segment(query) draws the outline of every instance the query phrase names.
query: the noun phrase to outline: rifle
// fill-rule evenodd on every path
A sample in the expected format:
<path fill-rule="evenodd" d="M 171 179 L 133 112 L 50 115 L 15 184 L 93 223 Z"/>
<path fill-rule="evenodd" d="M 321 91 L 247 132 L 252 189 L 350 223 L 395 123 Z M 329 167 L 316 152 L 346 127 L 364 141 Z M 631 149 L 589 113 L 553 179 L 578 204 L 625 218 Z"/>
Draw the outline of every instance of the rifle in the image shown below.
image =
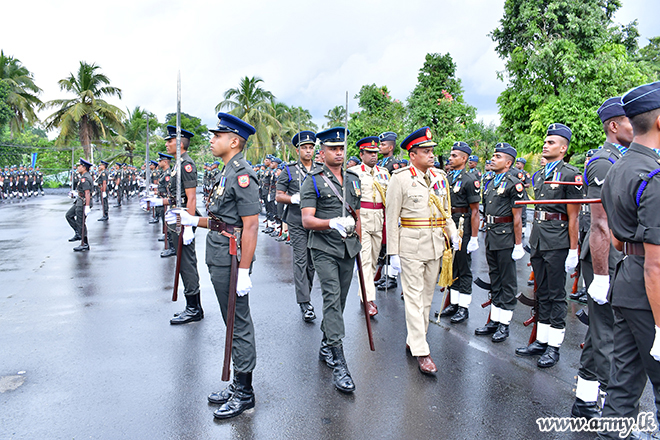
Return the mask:
<path fill-rule="evenodd" d="M 231 262 L 229 288 L 227 314 L 225 346 L 223 365 L 223 369 L 221 379 L 223 381 L 229 381 L 230 377 L 230 371 L 231 355 L 233 344 L 233 336 L 236 305 L 236 292 L 238 273 L 238 267 L 240 260 L 240 229 L 236 228 L 235 233 L 236 235 L 223 231 L 222 235 L 228 237 L 230 241 L 229 252 L 231 256 Z"/>

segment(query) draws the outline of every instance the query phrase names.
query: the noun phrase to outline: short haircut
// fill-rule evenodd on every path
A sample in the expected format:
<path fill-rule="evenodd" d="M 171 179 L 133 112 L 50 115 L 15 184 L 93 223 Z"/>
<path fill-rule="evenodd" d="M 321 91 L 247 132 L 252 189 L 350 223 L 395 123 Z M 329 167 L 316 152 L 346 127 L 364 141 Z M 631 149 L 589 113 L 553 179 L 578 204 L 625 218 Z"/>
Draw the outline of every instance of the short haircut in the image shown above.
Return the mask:
<path fill-rule="evenodd" d="M 626 117 L 624 115 L 620 115 L 610 118 L 603 122 L 603 128 L 605 133 L 609 133 L 610 132 L 609 127 L 610 122 L 615 122 L 620 125 L 622 119 Z"/>
<path fill-rule="evenodd" d="M 181 146 L 184 150 L 188 150 L 188 148 L 190 144 L 190 140 L 189 138 L 181 137 Z"/>
<path fill-rule="evenodd" d="M 634 136 L 644 135 L 649 132 L 652 126 L 657 119 L 660 114 L 660 108 L 653 110 L 636 115 L 630 118 L 630 121 L 633 128 L 633 132 Z"/>
<path fill-rule="evenodd" d="M 242 138 L 243 137 L 237 135 L 236 137 L 238 140 L 238 145 L 241 152 L 242 152 L 246 144 L 246 139 Z"/>

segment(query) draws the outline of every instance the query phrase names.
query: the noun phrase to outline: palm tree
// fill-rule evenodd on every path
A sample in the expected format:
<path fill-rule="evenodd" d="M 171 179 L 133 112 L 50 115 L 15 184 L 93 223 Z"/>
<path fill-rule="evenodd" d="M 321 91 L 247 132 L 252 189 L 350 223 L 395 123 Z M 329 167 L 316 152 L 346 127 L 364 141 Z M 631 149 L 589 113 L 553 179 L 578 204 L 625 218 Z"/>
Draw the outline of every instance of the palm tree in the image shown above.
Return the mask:
<path fill-rule="evenodd" d="M 328 120 L 325 128 L 330 128 L 338 126 L 343 126 L 345 123 L 346 110 L 345 110 L 344 106 L 335 106 L 333 109 L 329 110 L 327 114 L 323 116 Z"/>
<path fill-rule="evenodd" d="M 24 130 L 26 122 L 33 123 L 37 121 L 37 117 L 35 112 L 35 108 L 43 104 L 37 96 L 42 90 L 34 84 L 32 73 L 25 68 L 19 60 L 10 56 L 5 56 L 4 51 L 0 51 L 0 81 L 4 82 L 8 87 L 8 94 L 6 101 L 10 107 L 13 115 L 10 121 L 11 138 L 18 132 Z"/>
<path fill-rule="evenodd" d="M 260 156 L 259 151 L 265 147 L 272 147 L 272 135 L 275 130 L 281 130 L 281 124 L 273 114 L 275 113 L 271 103 L 275 97 L 271 92 L 264 89 L 258 84 L 264 81 L 257 77 L 250 78 L 246 76 L 240 80 L 239 87 L 227 90 L 224 95 L 225 99 L 216 106 L 215 110 L 220 111 L 226 109 L 233 115 L 242 119 L 252 125 L 256 130 L 255 136 L 251 139 L 253 144 L 257 149 L 256 155 Z"/>
<path fill-rule="evenodd" d="M 75 76 L 72 72 L 69 77 L 58 81 L 61 90 L 74 93 L 76 97 L 69 99 L 58 99 L 47 102 L 42 106 L 46 108 L 59 107 L 57 111 L 48 117 L 46 121 L 46 129 L 60 128 L 60 133 L 56 141 L 56 145 L 63 145 L 73 140 L 77 134 L 83 148 L 87 161 L 91 156 L 91 143 L 94 141 L 98 142 L 103 138 L 116 139 L 122 132 L 124 128 L 122 121 L 125 115 L 121 109 L 101 99 L 104 95 L 121 97 L 121 89 L 109 85 L 110 81 L 107 76 L 96 71 L 101 67 L 81 61 L 79 68 Z"/>

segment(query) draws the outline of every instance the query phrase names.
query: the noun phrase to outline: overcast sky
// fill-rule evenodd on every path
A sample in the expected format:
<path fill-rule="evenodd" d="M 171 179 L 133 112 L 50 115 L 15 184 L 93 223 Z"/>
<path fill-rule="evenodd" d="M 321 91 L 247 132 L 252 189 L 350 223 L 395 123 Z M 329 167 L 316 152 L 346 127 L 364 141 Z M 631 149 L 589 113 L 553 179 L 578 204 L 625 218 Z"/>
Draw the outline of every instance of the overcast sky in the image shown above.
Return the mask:
<path fill-rule="evenodd" d="M 0 47 L 6 54 L 18 58 L 33 73 L 43 101 L 67 97 L 58 88 L 57 81 L 77 70 L 79 61 L 95 62 L 123 94 L 123 100 L 109 99 L 123 109 L 139 106 L 153 112 L 163 121 L 165 114 L 176 111 L 176 77 L 180 69 L 182 80 L 182 111 L 199 117 L 210 127 L 218 121 L 213 108 L 223 99 L 224 90 L 236 86 L 242 76 L 258 76 L 279 101 L 309 109 L 318 125 L 325 123 L 323 116 L 333 106 L 344 105 L 346 90 L 351 98 L 349 111 L 358 110 L 353 97 L 364 84 L 386 85 L 394 98 L 404 101 L 416 84 L 416 77 L 428 52 L 450 53 L 457 65 L 457 72 L 463 83 L 466 101 L 478 108 L 478 118 L 497 122 L 496 98 L 504 87 L 495 74 L 504 68 L 487 33 L 497 27 L 503 12 L 503 0 L 386 1 L 360 0 L 327 2 L 284 0 L 276 1 L 254 0 L 191 0 L 185 1 L 121 0 L 110 2 L 60 0 L 4 2 L 2 9 L 3 22 L 0 28 Z M 623 0 L 623 6 L 615 17 L 615 22 L 626 23 L 638 18 L 642 47 L 652 37 L 660 35 L 660 0 Z"/>

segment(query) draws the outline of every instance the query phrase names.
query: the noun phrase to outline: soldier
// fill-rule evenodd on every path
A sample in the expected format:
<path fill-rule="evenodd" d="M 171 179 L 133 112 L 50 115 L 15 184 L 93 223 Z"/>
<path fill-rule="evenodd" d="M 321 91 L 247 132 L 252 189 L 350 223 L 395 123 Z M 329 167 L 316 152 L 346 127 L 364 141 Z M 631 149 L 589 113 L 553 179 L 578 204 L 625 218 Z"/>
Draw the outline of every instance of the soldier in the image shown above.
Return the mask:
<path fill-rule="evenodd" d="M 509 326 L 515 309 L 517 288 L 516 261 L 523 257 L 521 207 L 516 207 L 515 202 L 524 198 L 524 188 L 522 182 L 510 170 L 518 153 L 509 143 L 498 143 L 490 162 L 492 177 L 485 181 L 483 192 L 484 215 L 486 234 L 485 238 L 486 254 L 491 285 L 491 300 L 489 320 L 485 327 L 475 328 L 475 335 L 492 335 L 491 340 L 496 343 L 505 341 L 509 335 Z"/>
<path fill-rule="evenodd" d="M 262 232 L 269 234 L 274 232 L 276 224 L 275 216 L 276 214 L 275 198 L 271 198 L 271 190 L 272 182 L 275 178 L 274 174 L 278 164 L 273 160 L 275 156 L 268 155 L 265 160 L 266 168 L 262 181 L 261 194 L 264 203 L 266 214 L 266 227 Z"/>
<path fill-rule="evenodd" d="M 602 187 L 602 201 L 615 248 L 623 251 L 624 257 L 618 264 L 610 283 L 608 299 L 614 312 L 614 338 L 612 367 L 602 417 L 636 417 L 639 410 L 639 402 L 648 378 L 657 397 L 660 386 L 660 289 L 657 284 L 660 277 L 660 237 L 657 231 L 660 230 L 660 181 L 658 177 L 660 140 L 660 81 L 636 87 L 622 97 L 623 108 L 633 128 L 634 138 L 626 154 L 612 166 Z M 597 291 L 592 289 L 597 282 L 595 278 L 588 292 L 594 299 L 602 294 L 606 280 L 602 277 Z M 618 432 L 602 432 L 599 437 L 610 439 L 619 438 Z M 601 272 L 594 263 L 594 273 Z M 656 397 L 656 412 L 659 403 Z"/>
<path fill-rule="evenodd" d="M 317 134 L 325 161 L 324 166 L 313 171 L 303 184 L 301 192 L 301 204 L 303 226 L 311 231 L 308 246 L 311 250 L 312 259 L 320 282 L 323 299 L 323 320 L 320 326 L 323 334 L 319 356 L 329 367 L 333 368 L 333 383 L 340 392 L 350 393 L 356 389 L 347 366 L 343 349 L 343 340 L 345 333 L 343 314 L 355 264 L 355 257 L 360 250 L 359 234 L 360 230 L 360 184 L 358 176 L 350 170 L 342 171 L 344 161 L 347 130 L 342 127 L 335 127 Z M 356 220 L 345 213 L 353 214 L 351 210 L 355 212 Z"/>
<path fill-rule="evenodd" d="M 354 156 L 353 156 L 348 159 L 347 164 L 346 163 L 347 168 L 351 168 L 355 166 L 360 165 L 361 163 L 360 159 Z"/>
<path fill-rule="evenodd" d="M 423 127 L 406 137 L 399 147 L 408 150 L 411 165 L 393 172 L 386 196 L 386 218 L 387 252 L 390 256 L 392 265 L 401 269 L 407 332 L 406 347 L 417 359 L 420 371 L 425 374 L 433 374 L 438 370 L 430 355 L 430 350 L 426 337 L 428 329 L 430 310 L 446 243 L 450 243 L 454 249 L 458 248 L 459 237 L 449 209 L 450 205 L 448 190 L 449 186 L 444 171 L 433 168 L 434 160 L 434 148 L 437 144 L 432 139 L 432 133 L 428 127 Z"/>
<path fill-rule="evenodd" d="M 389 174 L 386 169 L 376 165 L 378 158 L 378 137 L 374 136 L 361 139 L 356 144 L 359 150 L 360 158 L 362 163 L 351 168 L 360 178 L 361 198 L 360 211 L 361 235 L 361 257 L 367 302 L 367 311 L 370 317 L 377 315 L 378 311 L 375 301 L 376 297 L 376 291 L 373 282 L 377 263 L 383 240 L 384 215 L 387 186 L 389 182 Z"/>
<path fill-rule="evenodd" d="M 123 196 L 123 188 L 121 183 L 123 179 L 122 163 L 116 161 L 115 166 L 114 181 L 117 200 L 115 207 L 121 207 L 121 203 Z"/>
<path fill-rule="evenodd" d="M 389 131 L 381 133 L 378 137 L 379 141 L 379 152 L 382 156 L 382 158 L 377 165 L 380 167 L 387 169 L 390 175 L 394 170 L 394 166 L 396 162 L 396 158 L 394 156 L 394 149 L 396 145 L 397 134 Z"/>
<path fill-rule="evenodd" d="M 538 303 L 538 317 L 537 339 L 528 346 L 516 349 L 516 354 L 522 356 L 541 355 L 537 362 L 538 368 L 548 368 L 554 366 L 559 360 L 559 349 L 564 338 L 567 309 L 567 301 L 565 287 L 567 273 L 572 273 L 578 263 L 578 217 L 580 208 L 580 204 L 559 204 L 555 205 L 536 205 L 529 243 L 531 247 L 530 261 L 532 265 L 537 286 L 536 295 Z M 544 168 L 536 173 L 532 183 L 536 200 L 551 199 L 578 199 L 583 197 L 581 185 L 583 181 L 578 169 L 564 162 L 563 158 L 567 151 L 572 134 L 570 129 L 563 124 L 555 123 L 549 125 L 543 148 L 543 157 L 547 162 Z M 549 184 L 545 181 L 559 181 L 577 183 L 571 185 Z"/>
<path fill-rule="evenodd" d="M 267 198 L 268 202 L 266 206 L 267 212 L 270 212 L 273 230 L 270 232 L 270 236 L 274 237 L 280 234 L 282 227 L 282 222 L 276 199 L 276 190 L 279 173 L 279 168 L 282 163 L 281 159 L 272 156 L 271 161 L 270 170 L 271 172 L 269 182 Z"/>
<path fill-rule="evenodd" d="M 169 184 L 171 177 L 171 171 L 170 167 L 173 156 L 159 152 L 159 166 L 160 170 L 158 185 L 156 191 L 157 197 L 165 198 L 169 198 Z M 167 249 L 163 250 L 160 255 L 162 259 L 176 255 L 176 252 L 174 248 L 173 238 L 165 224 L 164 207 L 162 206 L 156 206 L 155 209 L 157 217 L 160 218 L 163 223 L 164 237 L 159 238 L 159 241 L 163 241 L 167 240 Z"/>
<path fill-rule="evenodd" d="M 527 163 L 526 159 L 522 157 L 518 157 L 516 160 L 515 166 L 517 170 L 517 174 L 518 179 L 522 182 L 525 189 L 525 194 L 524 199 L 528 199 L 527 190 L 531 184 L 531 177 L 529 173 L 524 169 Z M 522 213 L 523 238 L 525 237 L 525 233 L 527 222 L 527 210 L 526 206 L 523 206 Z"/>
<path fill-rule="evenodd" d="M 482 176 L 482 174 L 480 171 L 477 167 L 479 160 L 478 156 L 474 155 L 470 155 L 472 156 L 469 156 L 468 168 L 467 173 L 474 174 L 475 174 L 478 180 L 481 180 Z"/>
<path fill-rule="evenodd" d="M 73 205 L 66 213 L 66 218 L 70 226 L 74 229 L 75 235 L 69 241 L 71 242 L 81 240 L 81 244 L 72 249 L 77 252 L 84 251 L 88 251 L 89 247 L 85 217 L 88 216 L 91 210 L 90 206 L 91 202 L 92 180 L 89 170 L 93 165 L 89 162 L 81 158 L 77 170 L 80 176 L 79 182 L 77 186 L 77 197 Z"/>
<path fill-rule="evenodd" d="M 260 204 L 258 178 L 242 155 L 247 138 L 256 132 L 252 126 L 233 116 L 225 113 L 218 113 L 219 122 L 216 128 L 212 129 L 211 150 L 215 157 L 221 157 L 225 164 L 219 178 L 215 180 L 207 206 L 209 217 L 193 216 L 183 210 L 173 211 L 181 215 L 182 224 L 191 227 L 204 227 L 210 229 L 206 240 L 206 261 L 224 321 L 227 323 L 231 273 L 230 236 L 236 237 L 240 253 L 235 290 L 237 295 L 232 350 L 234 380 L 225 390 L 212 393 L 207 397 L 210 403 L 222 405 L 214 412 L 214 417 L 220 419 L 232 418 L 255 406 L 254 392 L 252 386 L 252 376 L 256 363 L 254 327 L 250 313 L 248 294 L 252 288 L 250 273 L 258 235 Z M 176 216 L 168 214 L 168 223 L 176 221 Z"/>
<path fill-rule="evenodd" d="M 286 172 L 281 173 L 277 183 L 277 190 L 276 197 L 277 203 L 287 206 L 284 221 L 288 224 L 291 244 L 293 249 L 293 272 L 295 285 L 296 299 L 301 311 L 303 320 L 311 323 L 316 317 L 310 296 L 315 272 L 310 250 L 307 246 L 310 232 L 302 226 L 302 215 L 300 207 L 300 193 L 302 185 L 310 173 L 322 167 L 313 161 L 314 148 L 316 140 L 315 132 L 309 131 L 302 131 L 293 136 L 292 143 L 298 152 L 299 160 L 285 165 Z"/>
<path fill-rule="evenodd" d="M 440 317 L 451 317 L 450 322 L 454 324 L 466 321 L 469 316 L 468 308 L 471 302 L 472 286 L 471 258 L 470 254 L 479 248 L 478 236 L 479 220 L 479 204 L 481 197 L 481 184 L 474 173 L 467 173 L 465 169 L 468 158 L 472 152 L 471 148 L 464 142 L 457 142 L 453 145 L 448 162 L 452 169 L 448 176 L 450 187 L 452 218 L 462 236 L 462 244 L 460 249 L 455 253 L 453 263 L 453 284 L 449 287 L 450 305 L 440 313 Z"/>
<path fill-rule="evenodd" d="M 43 184 L 44 178 L 43 172 L 41 171 L 39 166 L 36 166 L 36 171 L 35 169 L 36 177 L 36 188 L 40 191 L 42 196 L 44 196 Z"/>
<path fill-rule="evenodd" d="M 106 221 L 109 219 L 108 214 L 109 207 L 108 206 L 108 188 L 107 186 L 109 177 L 108 176 L 107 166 L 110 164 L 102 159 L 99 164 L 99 190 L 101 197 L 101 203 L 103 215 L 98 221 Z"/>

